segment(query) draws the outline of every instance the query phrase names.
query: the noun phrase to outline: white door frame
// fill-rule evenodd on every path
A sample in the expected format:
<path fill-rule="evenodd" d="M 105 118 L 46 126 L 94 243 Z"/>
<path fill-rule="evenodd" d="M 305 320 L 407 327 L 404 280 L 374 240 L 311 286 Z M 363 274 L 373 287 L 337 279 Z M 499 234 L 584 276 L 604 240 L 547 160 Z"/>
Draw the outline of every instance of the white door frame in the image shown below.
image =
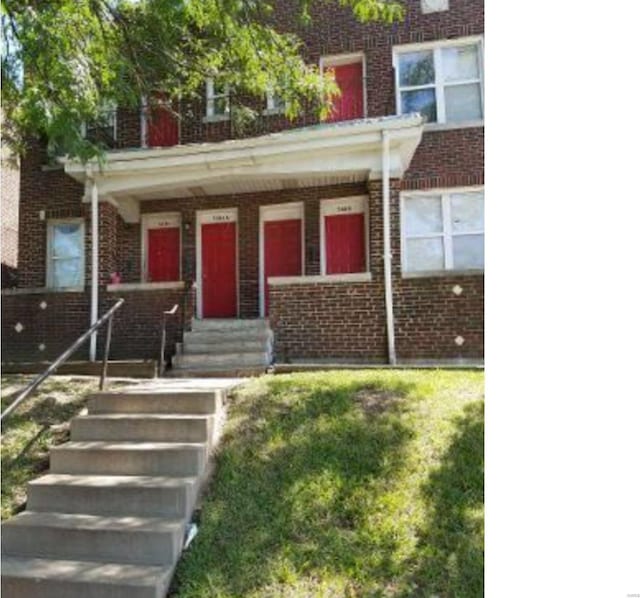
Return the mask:
<path fill-rule="evenodd" d="M 236 310 L 237 318 L 239 314 L 240 297 L 239 278 L 239 237 L 238 208 L 226 208 L 222 209 L 216 209 L 200 210 L 196 212 L 196 314 L 199 319 L 203 319 L 202 304 L 203 295 L 202 274 L 202 241 L 201 228 L 203 224 L 208 224 L 230 222 L 236 222 L 236 245 L 235 249 L 236 255 Z"/>
<path fill-rule="evenodd" d="M 259 296 L 260 316 L 265 317 L 264 251 L 264 223 L 268 221 L 273 221 L 301 219 L 301 258 L 302 272 L 301 276 L 305 275 L 305 229 L 304 206 L 304 202 L 293 202 L 291 203 L 279 204 L 260 206 L 259 213 Z"/>
<path fill-rule="evenodd" d="M 320 216 L 319 220 L 320 230 L 320 244 L 321 274 L 326 276 L 326 237 L 325 218 L 328 216 L 351 213 L 352 214 L 364 213 L 365 253 L 365 264 L 366 272 L 370 272 L 369 251 L 369 219 L 368 196 L 365 195 L 361 196 L 351 196 L 349 197 L 320 200 Z"/>

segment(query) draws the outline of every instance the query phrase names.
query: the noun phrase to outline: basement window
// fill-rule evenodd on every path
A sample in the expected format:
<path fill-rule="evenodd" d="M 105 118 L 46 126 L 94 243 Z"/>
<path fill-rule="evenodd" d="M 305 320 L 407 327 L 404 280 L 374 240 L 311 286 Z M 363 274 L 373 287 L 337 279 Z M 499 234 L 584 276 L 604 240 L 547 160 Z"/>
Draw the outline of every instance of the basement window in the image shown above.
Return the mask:
<path fill-rule="evenodd" d="M 47 286 L 55 289 L 84 287 L 84 221 L 80 219 L 71 219 L 69 220 L 49 220 L 47 227 Z"/>

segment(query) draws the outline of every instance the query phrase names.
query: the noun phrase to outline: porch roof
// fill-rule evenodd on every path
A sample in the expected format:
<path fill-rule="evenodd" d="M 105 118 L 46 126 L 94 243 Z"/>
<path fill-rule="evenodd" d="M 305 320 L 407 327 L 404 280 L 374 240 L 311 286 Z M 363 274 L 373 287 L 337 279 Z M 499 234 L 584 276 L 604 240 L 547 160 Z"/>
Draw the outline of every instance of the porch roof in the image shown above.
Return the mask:
<path fill-rule="evenodd" d="M 212 195 L 234 194 L 328 185 L 380 179 L 382 167 L 381 134 L 387 130 L 390 138 L 390 176 L 397 179 L 404 174 L 421 139 L 423 129 L 421 115 L 412 114 L 317 125 L 253 138 L 159 148 L 108 152 L 102 166 L 96 160 L 84 165 L 75 160 L 63 159 L 65 172 L 85 185 L 84 201 L 90 201 L 92 178 L 96 182 L 100 199 L 113 202 L 127 222 L 136 222 L 139 218 L 139 202 L 144 200 L 200 197 Z"/>

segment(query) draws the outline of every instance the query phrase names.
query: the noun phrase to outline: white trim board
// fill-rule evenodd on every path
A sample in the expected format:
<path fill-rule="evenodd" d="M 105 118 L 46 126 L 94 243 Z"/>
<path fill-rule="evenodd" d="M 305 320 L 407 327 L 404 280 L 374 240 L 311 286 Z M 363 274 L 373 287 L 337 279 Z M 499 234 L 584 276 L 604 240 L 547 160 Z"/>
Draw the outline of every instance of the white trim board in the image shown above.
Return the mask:
<path fill-rule="evenodd" d="M 202 242 L 201 229 L 202 225 L 207 224 L 230 222 L 236 222 L 236 317 L 239 317 L 240 307 L 240 274 L 239 265 L 240 261 L 239 248 L 239 238 L 240 234 L 238 218 L 238 208 L 234 207 L 232 208 L 214 209 L 200 210 L 196 211 L 196 314 L 197 318 L 202 319 L 202 294 L 203 290 L 202 279 Z"/>
<path fill-rule="evenodd" d="M 305 276 L 305 229 L 304 206 L 304 202 L 295 202 L 291 203 L 260 206 L 259 211 L 259 300 L 260 316 L 265 318 L 264 257 L 264 223 L 270 221 L 301 219 L 301 261 L 302 271 L 301 275 Z"/>

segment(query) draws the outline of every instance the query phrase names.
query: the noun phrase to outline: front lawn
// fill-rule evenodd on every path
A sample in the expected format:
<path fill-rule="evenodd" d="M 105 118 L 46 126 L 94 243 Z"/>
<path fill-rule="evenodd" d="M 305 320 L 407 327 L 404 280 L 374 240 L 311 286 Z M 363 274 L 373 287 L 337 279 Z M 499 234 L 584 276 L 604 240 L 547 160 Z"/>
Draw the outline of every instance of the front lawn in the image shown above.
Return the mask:
<path fill-rule="evenodd" d="M 172 596 L 179 598 L 246 597 L 409 596 L 472 598 L 483 597 L 483 372 L 393 371 L 389 370 L 282 375 L 255 380 L 237 392 L 232 402 L 219 464 L 201 514 L 199 533 L 177 568 Z"/>
<path fill-rule="evenodd" d="M 1 519 L 6 519 L 22 508 L 26 499 L 26 491 L 27 483 L 45 472 L 49 464 L 49 447 L 60 444 L 69 440 L 69 421 L 83 410 L 86 404 L 86 394 L 98 390 L 98 377 L 51 376 L 14 412 L 8 417 L 2 427 L 1 456 Z M 34 378 L 34 375 L 3 375 L 1 379 L 1 405 L 3 411 L 12 401 Z M 113 388 L 124 383 L 110 380 L 109 387 Z"/>

